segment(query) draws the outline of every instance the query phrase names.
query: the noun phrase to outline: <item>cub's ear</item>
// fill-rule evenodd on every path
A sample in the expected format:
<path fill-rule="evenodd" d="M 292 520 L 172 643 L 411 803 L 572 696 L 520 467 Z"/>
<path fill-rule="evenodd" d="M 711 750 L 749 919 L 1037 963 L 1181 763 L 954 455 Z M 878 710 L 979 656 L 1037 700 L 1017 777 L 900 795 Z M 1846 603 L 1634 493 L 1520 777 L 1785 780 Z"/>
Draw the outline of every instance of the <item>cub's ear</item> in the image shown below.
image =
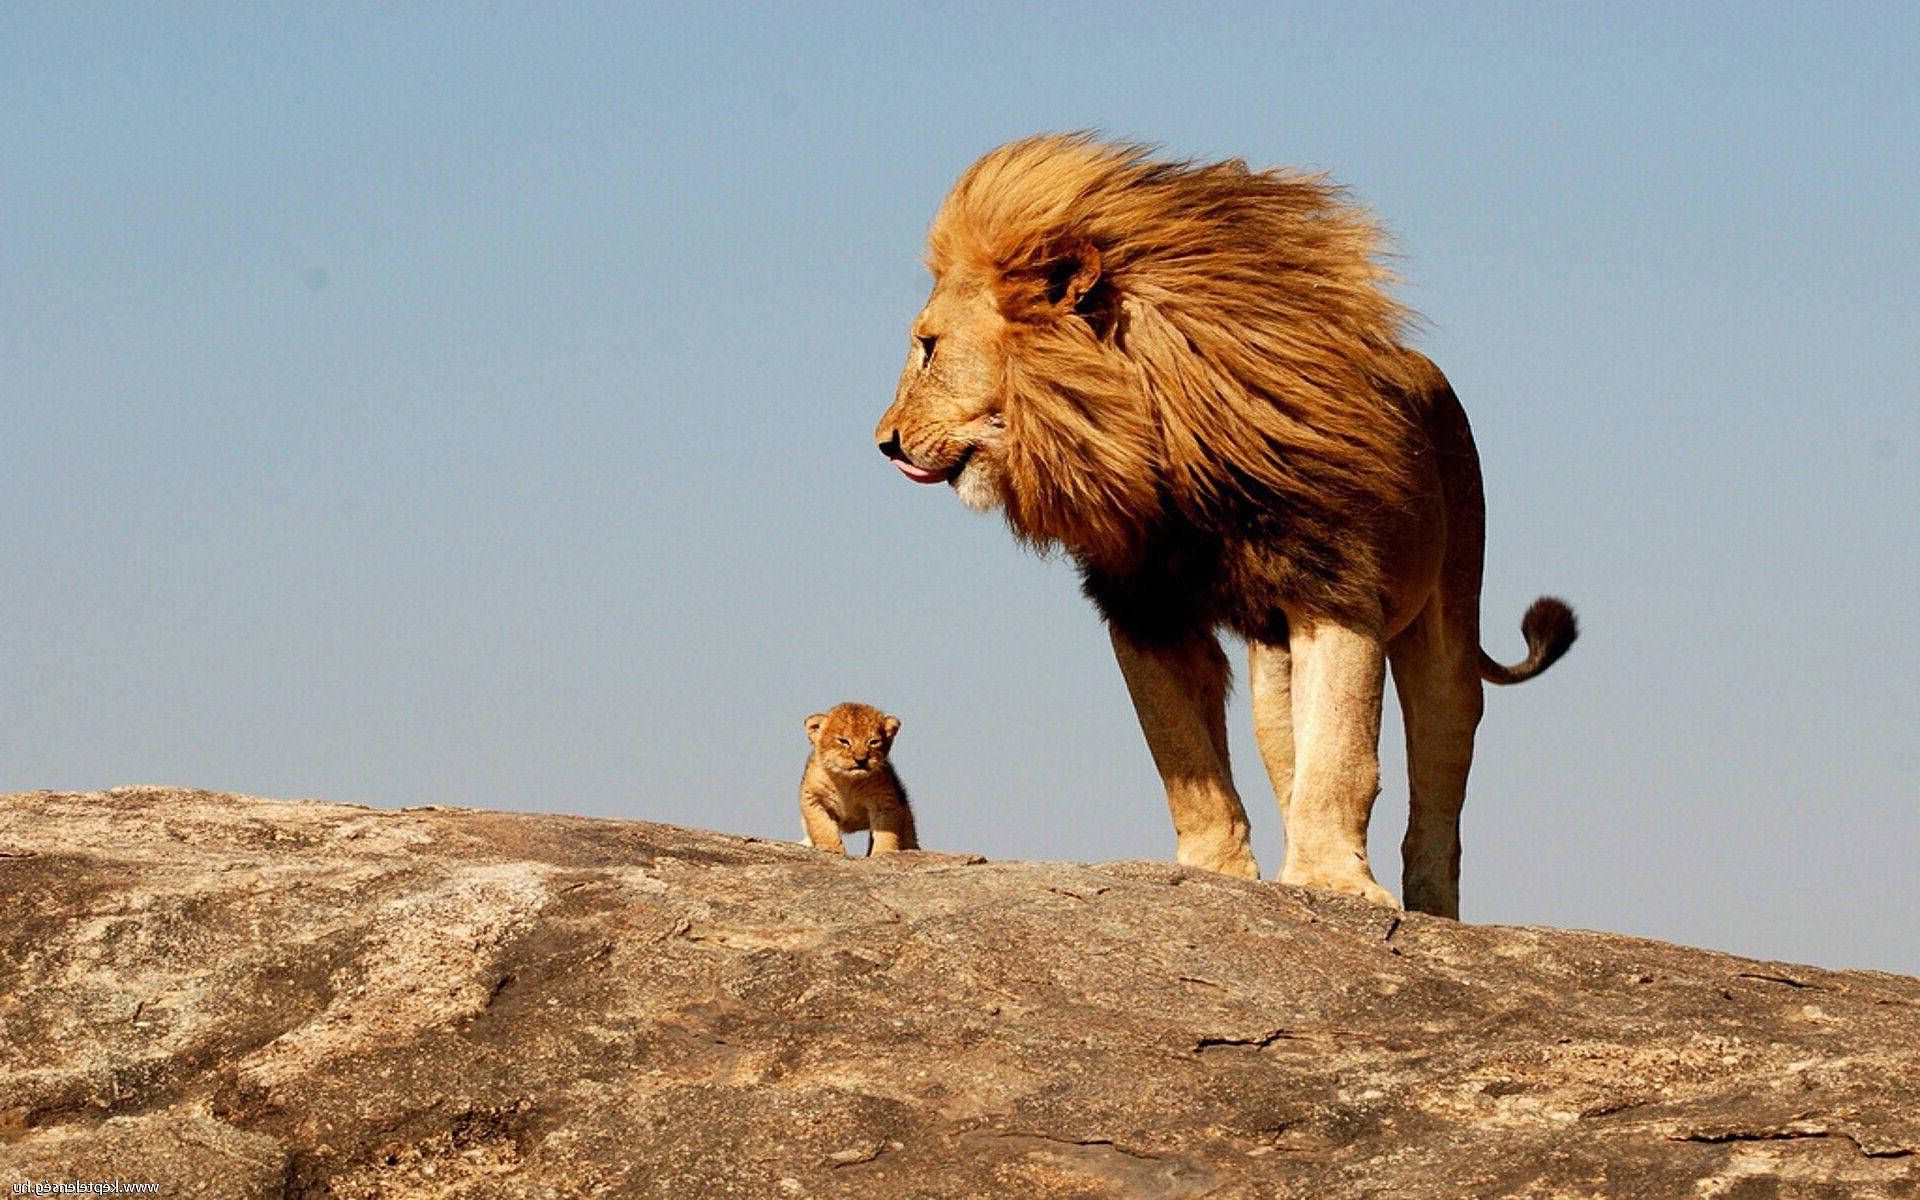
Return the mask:
<path fill-rule="evenodd" d="M 819 731 L 826 719 L 826 714 L 820 713 L 815 713 L 808 716 L 805 720 L 805 727 L 810 741 L 815 741 Z"/>
<path fill-rule="evenodd" d="M 1085 313 L 1089 311 L 1096 287 L 1101 281 L 1102 259 L 1099 251 L 1092 243 L 1084 240 L 1074 240 L 1055 247 L 1046 268 L 1045 291 L 1047 302 L 1061 311 Z"/>
<path fill-rule="evenodd" d="M 882 728 L 886 737 L 890 740 L 896 735 L 901 725 L 900 720 L 896 717 L 889 715 L 883 717 Z"/>

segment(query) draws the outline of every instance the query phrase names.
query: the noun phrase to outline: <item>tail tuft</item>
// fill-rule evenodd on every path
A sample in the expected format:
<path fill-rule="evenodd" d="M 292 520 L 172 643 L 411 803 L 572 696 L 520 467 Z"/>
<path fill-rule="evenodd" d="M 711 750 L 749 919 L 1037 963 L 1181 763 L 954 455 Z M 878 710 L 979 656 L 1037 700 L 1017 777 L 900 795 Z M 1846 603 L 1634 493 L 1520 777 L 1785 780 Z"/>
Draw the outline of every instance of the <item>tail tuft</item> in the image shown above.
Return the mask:
<path fill-rule="evenodd" d="M 1574 612 L 1566 602 L 1554 597 L 1541 597 L 1532 604 L 1523 617 L 1521 627 L 1528 649 L 1528 655 L 1521 663 L 1509 666 L 1498 663 L 1482 650 L 1480 654 L 1480 674 L 1486 682 L 1503 685 L 1518 683 L 1530 679 L 1544 671 L 1565 654 L 1577 637 L 1578 627 Z"/>

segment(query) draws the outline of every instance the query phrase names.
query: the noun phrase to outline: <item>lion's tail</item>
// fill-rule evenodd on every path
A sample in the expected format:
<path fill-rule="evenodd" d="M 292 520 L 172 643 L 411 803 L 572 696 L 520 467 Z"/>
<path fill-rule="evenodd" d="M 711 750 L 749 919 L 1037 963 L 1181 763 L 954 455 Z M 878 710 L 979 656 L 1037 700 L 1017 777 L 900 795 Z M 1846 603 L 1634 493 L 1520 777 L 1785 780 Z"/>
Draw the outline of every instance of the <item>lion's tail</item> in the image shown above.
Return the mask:
<path fill-rule="evenodd" d="M 1552 597 L 1541 597 L 1532 604 L 1524 615 L 1521 626 L 1528 649 L 1527 658 L 1512 667 L 1496 662 L 1484 650 L 1480 651 L 1479 671 L 1483 680 L 1501 685 L 1523 682 L 1543 672 L 1560 658 L 1577 638 L 1578 628 L 1574 612 L 1565 601 Z"/>

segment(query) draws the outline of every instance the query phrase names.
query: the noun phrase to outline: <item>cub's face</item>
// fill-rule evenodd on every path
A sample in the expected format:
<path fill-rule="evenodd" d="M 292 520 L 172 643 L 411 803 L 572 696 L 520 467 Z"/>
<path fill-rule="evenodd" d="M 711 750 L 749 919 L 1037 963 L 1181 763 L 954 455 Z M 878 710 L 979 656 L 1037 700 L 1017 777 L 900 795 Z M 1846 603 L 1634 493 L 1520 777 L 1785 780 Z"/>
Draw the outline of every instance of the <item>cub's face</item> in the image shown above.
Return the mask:
<path fill-rule="evenodd" d="M 899 720 L 867 705 L 850 703 L 837 706 L 826 713 L 809 715 L 806 728 L 817 759 L 832 773 L 856 778 L 872 774 L 885 764 L 894 737 L 900 726 Z"/>
<path fill-rule="evenodd" d="M 950 483 L 962 501 L 976 509 L 992 509 L 1004 503 L 1005 429 L 1000 382 L 1005 365 L 1004 331 L 1007 325 L 986 282 L 951 276 L 938 280 L 928 302 L 910 326 L 908 357 L 893 402 L 876 427 L 875 440 L 903 474 L 918 483 Z"/>

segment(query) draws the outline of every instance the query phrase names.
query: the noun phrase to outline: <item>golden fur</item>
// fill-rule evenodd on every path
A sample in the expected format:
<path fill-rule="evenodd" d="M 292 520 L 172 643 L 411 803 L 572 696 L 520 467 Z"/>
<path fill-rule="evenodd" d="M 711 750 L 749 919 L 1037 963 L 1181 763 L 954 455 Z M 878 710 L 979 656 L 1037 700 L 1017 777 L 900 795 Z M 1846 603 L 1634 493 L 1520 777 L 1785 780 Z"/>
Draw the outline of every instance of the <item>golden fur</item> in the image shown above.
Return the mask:
<path fill-rule="evenodd" d="M 1573 639 L 1573 616 L 1562 602 L 1541 600 L 1528 615 L 1528 661 L 1502 668 L 1477 647 L 1482 505 L 1472 435 L 1442 374 L 1401 340 L 1408 315 L 1385 291 L 1376 226 L 1320 176 L 1156 159 L 1148 148 L 1071 135 L 1028 138 L 986 154 L 951 189 L 928 235 L 934 291 L 913 326 L 907 369 L 875 436 L 904 473 L 921 482 L 948 481 L 971 506 L 1000 507 L 1021 539 L 1069 551 L 1110 629 L 1173 809 L 1183 860 L 1244 874 L 1255 870 L 1226 764 L 1221 710 L 1226 669 L 1212 631 L 1226 626 L 1250 640 L 1263 754 L 1290 821 L 1287 877 L 1388 900 L 1365 866 L 1365 825 L 1375 789 L 1379 693 L 1389 655 L 1409 714 L 1415 780 L 1409 903 L 1447 912 L 1457 869 L 1457 814 L 1483 678 L 1510 683 L 1542 671 Z"/>
<path fill-rule="evenodd" d="M 1284 509 L 1301 560 L 1291 565 L 1302 596 L 1327 609 L 1353 607 L 1377 586 L 1378 567 L 1368 554 L 1373 516 L 1404 504 L 1415 477 L 1408 460 L 1419 451 L 1415 427 L 1402 409 L 1410 366 L 1397 341 L 1405 313 L 1380 287 L 1386 275 L 1373 256 L 1380 237 L 1362 213 L 1317 177 L 1250 171 L 1238 162 L 1198 166 L 1154 161 L 1143 147 L 1056 136 L 1024 140 L 988 154 L 962 177 L 944 203 L 929 234 L 929 265 L 938 279 L 985 287 L 1003 319 L 993 348 L 1006 422 L 1006 512 L 1015 531 L 1031 541 L 1063 545 L 1100 571 L 1125 570 L 1170 526 L 1227 533 Z"/>
<path fill-rule="evenodd" d="M 871 830 L 869 854 L 919 848 L 906 792 L 889 760 L 892 743 L 901 725 L 898 719 L 868 705 L 844 702 L 825 713 L 813 713 L 804 722 L 812 749 L 805 769 L 800 794 L 801 815 L 810 843 L 819 849 L 844 854 L 843 833 Z"/>

